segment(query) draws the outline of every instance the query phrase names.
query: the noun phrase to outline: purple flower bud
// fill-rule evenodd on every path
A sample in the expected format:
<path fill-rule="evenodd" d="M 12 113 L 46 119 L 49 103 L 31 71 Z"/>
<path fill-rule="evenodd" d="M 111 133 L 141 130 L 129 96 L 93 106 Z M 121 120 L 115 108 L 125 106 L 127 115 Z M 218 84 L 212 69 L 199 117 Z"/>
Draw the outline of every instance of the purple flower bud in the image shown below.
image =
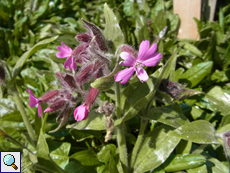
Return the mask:
<path fill-rule="evenodd" d="M 93 88 L 92 87 L 86 97 L 84 102 L 85 104 L 86 105 L 90 108 L 95 101 L 98 95 L 100 90 Z"/>
<path fill-rule="evenodd" d="M 59 94 L 59 90 L 53 90 L 51 91 L 46 93 L 41 97 L 39 98 L 39 102 L 42 103 L 47 103 L 48 102 Z"/>
<path fill-rule="evenodd" d="M 88 47 L 88 44 L 82 44 L 78 46 L 73 50 L 72 55 L 74 58 L 79 58 L 80 55 L 85 52 L 87 47 Z"/>
<path fill-rule="evenodd" d="M 77 82 L 81 84 L 87 82 L 92 76 L 93 71 L 93 67 L 94 65 L 92 64 L 87 65 L 89 66 L 83 67 L 82 67 L 81 71 L 79 71 L 76 77 Z"/>
<path fill-rule="evenodd" d="M 79 106 L 75 109 L 74 114 L 74 116 L 76 121 L 81 121 L 87 118 L 89 113 L 89 107 L 88 107 L 84 104 Z"/>
<path fill-rule="evenodd" d="M 66 100 L 64 100 L 61 98 L 57 98 L 48 108 L 44 110 L 44 113 L 49 112 L 55 112 L 60 110 L 65 106 L 66 102 Z"/>
<path fill-rule="evenodd" d="M 138 56 L 138 55 L 137 51 L 130 46 L 125 44 L 123 45 L 122 45 L 121 50 L 122 52 L 126 52 L 129 53 L 135 60 Z"/>
<path fill-rule="evenodd" d="M 80 42 L 84 42 L 89 44 L 92 39 L 93 38 L 89 35 L 85 33 L 81 33 L 77 34 L 75 38 Z"/>
<path fill-rule="evenodd" d="M 87 31 L 91 32 L 91 36 L 94 37 L 95 35 L 95 40 L 100 50 L 103 51 L 107 52 L 108 50 L 108 48 L 107 48 L 105 39 L 102 33 L 99 28 L 95 25 L 82 19 L 83 23 L 84 21 L 85 27 L 89 30 Z"/>
<path fill-rule="evenodd" d="M 56 76 L 61 80 L 61 84 L 65 87 L 67 87 L 71 89 L 72 90 L 74 90 L 76 87 L 77 89 L 77 87 L 74 77 L 72 75 L 65 73 L 56 73 Z"/>

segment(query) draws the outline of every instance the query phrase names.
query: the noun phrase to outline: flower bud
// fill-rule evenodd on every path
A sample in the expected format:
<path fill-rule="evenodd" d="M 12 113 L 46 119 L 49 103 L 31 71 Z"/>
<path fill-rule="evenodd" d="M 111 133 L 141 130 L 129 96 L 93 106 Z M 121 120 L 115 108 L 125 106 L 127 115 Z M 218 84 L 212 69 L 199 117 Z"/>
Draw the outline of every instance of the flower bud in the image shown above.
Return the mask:
<path fill-rule="evenodd" d="M 224 133 L 222 139 L 223 137 L 223 141 L 224 151 L 229 162 L 230 162 L 230 130 Z"/>
<path fill-rule="evenodd" d="M 81 121 L 87 118 L 89 113 L 89 107 L 84 104 L 79 106 L 75 109 L 74 114 L 74 116 L 76 121 Z"/>
<path fill-rule="evenodd" d="M 79 60 L 78 59 L 80 55 L 86 51 L 86 48 L 89 46 L 86 44 L 82 44 L 78 46 L 73 50 L 72 55 L 75 59 L 76 58 L 77 63 Z"/>
<path fill-rule="evenodd" d="M 76 77 L 77 82 L 81 84 L 87 82 L 92 76 L 93 71 L 93 67 L 94 65 L 92 64 L 87 65 L 89 66 L 83 67 L 82 67 L 81 71 L 79 71 Z"/>
<path fill-rule="evenodd" d="M 84 33 L 81 33 L 77 34 L 75 38 L 80 42 L 90 43 L 90 42 L 92 39 L 93 38 L 89 35 Z"/>
<path fill-rule="evenodd" d="M 89 31 L 90 32 L 91 32 L 93 38 L 95 36 L 96 37 L 95 40 L 100 50 L 103 51 L 107 52 L 108 50 L 108 48 L 107 48 L 105 39 L 102 33 L 99 28 L 95 25 L 82 19 L 83 23 L 84 21 L 85 26 Z"/>
<path fill-rule="evenodd" d="M 100 90 L 93 88 L 92 87 L 86 97 L 84 102 L 85 104 L 86 105 L 90 108 L 95 101 L 100 91 Z"/>
<path fill-rule="evenodd" d="M 53 90 L 51 91 L 46 93 L 41 97 L 39 98 L 39 102 L 42 103 L 47 103 L 48 102 L 59 94 L 59 90 Z"/>
<path fill-rule="evenodd" d="M 77 87 L 74 77 L 72 75 L 65 73 L 56 73 L 56 76 L 61 80 L 61 84 L 65 87 L 67 87 L 71 89 L 72 90 L 76 88 Z"/>
<path fill-rule="evenodd" d="M 50 112 L 54 112 L 58 111 L 64 107 L 66 103 L 66 101 L 64 100 L 59 100 L 62 98 L 57 98 L 57 99 L 53 101 L 53 102 L 48 108 L 44 110 L 44 113 Z"/>
<path fill-rule="evenodd" d="M 138 56 L 138 55 L 137 51 L 130 46 L 125 44 L 123 46 L 122 44 L 121 51 L 122 52 L 126 52 L 129 53 L 135 60 Z"/>
<path fill-rule="evenodd" d="M 186 85 L 182 85 L 176 82 L 170 81 L 167 79 L 162 79 L 161 83 L 159 87 L 159 90 L 165 92 L 170 95 L 173 99 L 178 100 L 198 94 L 205 94 L 202 92 L 198 91 L 189 89 L 185 89 Z"/>

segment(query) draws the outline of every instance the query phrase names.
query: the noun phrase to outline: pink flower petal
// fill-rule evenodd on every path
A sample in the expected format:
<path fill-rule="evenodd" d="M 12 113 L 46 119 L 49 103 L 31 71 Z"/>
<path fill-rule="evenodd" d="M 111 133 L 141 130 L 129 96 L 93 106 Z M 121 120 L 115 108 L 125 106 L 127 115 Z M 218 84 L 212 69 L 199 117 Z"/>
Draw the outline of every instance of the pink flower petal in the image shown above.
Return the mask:
<path fill-rule="evenodd" d="M 68 57 L 64 64 L 64 68 L 66 69 L 70 68 L 69 69 L 71 72 L 73 68 L 75 71 L 77 68 L 77 66 L 75 62 L 74 63 L 74 58 L 70 56 L 71 57 Z"/>
<path fill-rule="evenodd" d="M 38 116 L 41 117 L 42 117 L 42 113 L 41 115 L 42 112 L 42 109 L 40 104 L 38 104 Z"/>
<path fill-rule="evenodd" d="M 135 72 L 137 72 L 137 75 L 139 79 L 142 83 L 147 81 L 149 77 L 148 76 L 148 75 L 144 69 L 143 68 L 139 68 L 141 69 Z"/>
<path fill-rule="evenodd" d="M 138 58 L 137 56 L 137 60 L 141 60 L 140 61 L 145 57 L 145 55 L 147 52 L 149 48 L 149 44 L 150 44 L 148 40 L 144 40 L 146 41 L 142 41 L 141 45 L 140 43 Z"/>
<path fill-rule="evenodd" d="M 155 55 L 154 55 L 150 58 L 142 62 L 143 65 L 146 66 L 151 67 L 156 66 L 159 62 L 160 64 L 159 60 L 162 58 L 162 54 L 160 53 L 155 53 Z"/>
<path fill-rule="evenodd" d="M 157 47 L 156 43 L 153 43 L 153 44 L 150 48 L 145 55 L 141 60 L 144 61 L 149 59 L 154 56 L 155 52 L 157 51 Z"/>
<path fill-rule="evenodd" d="M 125 69 L 118 72 L 115 76 L 115 78 L 114 76 L 116 82 L 122 81 L 120 83 L 120 84 L 124 84 L 128 82 L 130 79 L 132 75 L 135 70 L 134 71 L 134 67 L 130 67 L 130 68 Z"/>
<path fill-rule="evenodd" d="M 45 113 L 52 111 L 54 109 L 48 108 L 44 110 L 44 114 Z"/>
<path fill-rule="evenodd" d="M 56 53 L 56 56 L 59 58 L 65 58 L 71 56 L 72 52 L 72 49 L 70 48 L 62 42 L 62 46 L 57 46 L 57 49 L 61 52 Z"/>
<path fill-rule="evenodd" d="M 133 66 L 133 65 L 135 62 L 134 58 L 127 52 L 122 52 L 120 55 L 120 57 L 124 60 L 126 61 L 122 61 L 118 64 L 125 66 Z"/>
<path fill-rule="evenodd" d="M 76 121 L 81 121 L 87 118 L 89 113 L 89 111 L 88 107 L 84 105 L 81 105 L 77 107 L 74 112 L 74 116 Z"/>
<path fill-rule="evenodd" d="M 30 107 L 33 107 L 37 105 L 38 103 L 38 99 L 34 96 L 33 92 L 29 89 L 27 89 L 27 92 L 31 95 L 29 96 L 30 104 L 29 102 Z"/>

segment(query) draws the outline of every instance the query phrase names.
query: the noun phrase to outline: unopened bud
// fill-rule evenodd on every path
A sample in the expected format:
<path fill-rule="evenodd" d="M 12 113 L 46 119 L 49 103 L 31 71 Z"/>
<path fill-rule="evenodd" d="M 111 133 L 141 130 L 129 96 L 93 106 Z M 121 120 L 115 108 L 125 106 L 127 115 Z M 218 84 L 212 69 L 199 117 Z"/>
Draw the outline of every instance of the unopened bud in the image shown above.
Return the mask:
<path fill-rule="evenodd" d="M 90 42 L 92 39 L 93 38 L 89 35 L 84 33 L 81 33 L 77 34 L 75 38 L 80 42 L 90 43 Z"/>
<path fill-rule="evenodd" d="M 123 46 L 122 44 L 121 51 L 122 52 L 126 52 L 129 53 L 135 60 L 138 56 L 138 55 L 137 51 L 130 46 L 125 44 Z"/>
<path fill-rule="evenodd" d="M 170 95 L 173 99 L 178 100 L 198 94 L 203 94 L 205 93 L 196 90 L 186 89 L 185 90 L 186 85 L 182 85 L 176 82 L 170 81 L 167 79 L 162 79 L 161 83 L 159 87 L 159 90 L 165 92 Z"/>
<path fill-rule="evenodd" d="M 87 107 L 88 105 L 89 109 L 95 101 L 100 91 L 100 90 L 93 88 L 92 87 L 86 97 L 84 102 Z"/>
<path fill-rule="evenodd" d="M 61 80 L 61 84 L 65 87 L 67 87 L 73 90 L 74 89 L 77 87 L 75 80 L 73 76 L 67 73 L 56 73 L 56 76 Z"/>
<path fill-rule="evenodd" d="M 87 29 L 91 32 L 93 37 L 95 36 L 95 40 L 100 50 L 103 51 L 107 52 L 108 50 L 108 48 L 107 48 L 105 39 L 102 33 L 98 27 L 92 23 L 88 22 L 83 19 L 82 20 L 84 23 Z"/>
<path fill-rule="evenodd" d="M 223 137 L 223 141 L 224 151 L 229 162 L 230 164 L 230 130 L 224 133 L 222 139 Z"/>
<path fill-rule="evenodd" d="M 87 44 L 82 44 L 78 46 L 73 50 L 72 55 L 76 60 L 78 63 L 78 59 L 80 55 L 81 57 L 81 54 L 85 52 L 87 47 Z"/>
<path fill-rule="evenodd" d="M 51 112 L 55 112 L 60 110 L 65 106 L 66 102 L 65 100 L 55 99 L 57 100 L 53 100 L 55 101 L 45 110 L 44 109 L 44 113 Z"/>
<path fill-rule="evenodd" d="M 94 65 L 92 64 L 87 65 L 89 66 L 83 67 L 82 67 L 81 71 L 79 71 L 76 77 L 77 82 L 81 84 L 87 82 L 92 76 L 93 71 L 93 67 Z"/>
<path fill-rule="evenodd" d="M 56 97 L 59 93 L 59 90 L 53 90 L 51 91 L 46 93 L 41 97 L 39 98 L 39 102 L 43 103 L 47 103 L 48 102 L 52 99 Z"/>

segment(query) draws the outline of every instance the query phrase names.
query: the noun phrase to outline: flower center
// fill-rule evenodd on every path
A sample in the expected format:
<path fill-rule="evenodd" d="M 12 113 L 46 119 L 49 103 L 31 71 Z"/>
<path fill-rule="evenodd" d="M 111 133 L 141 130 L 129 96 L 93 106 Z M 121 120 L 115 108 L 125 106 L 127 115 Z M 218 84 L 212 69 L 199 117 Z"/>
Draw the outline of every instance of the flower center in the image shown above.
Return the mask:
<path fill-rule="evenodd" d="M 135 70 L 136 71 L 140 71 L 138 70 L 142 69 L 143 64 L 141 62 L 137 61 L 136 61 L 134 66 Z"/>

